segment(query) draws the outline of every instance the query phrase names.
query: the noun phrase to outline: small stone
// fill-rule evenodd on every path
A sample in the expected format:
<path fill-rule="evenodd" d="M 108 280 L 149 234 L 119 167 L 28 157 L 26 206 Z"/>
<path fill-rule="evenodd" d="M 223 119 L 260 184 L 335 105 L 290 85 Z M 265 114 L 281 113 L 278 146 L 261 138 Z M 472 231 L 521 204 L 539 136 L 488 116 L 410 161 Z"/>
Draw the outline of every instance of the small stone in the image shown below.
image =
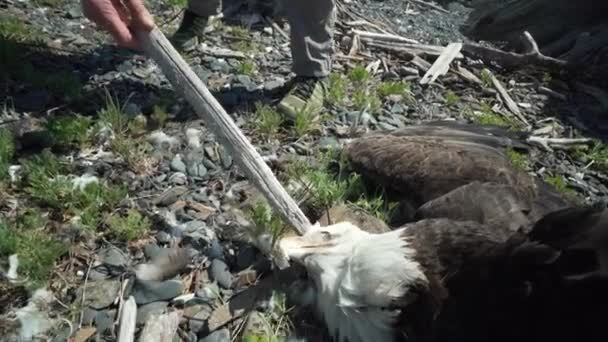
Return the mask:
<path fill-rule="evenodd" d="M 184 173 L 180 172 L 175 172 L 177 173 L 172 174 L 170 178 L 169 177 L 169 182 L 174 185 L 178 185 L 179 186 L 188 184 L 187 183 L 187 177 Z"/>
<path fill-rule="evenodd" d="M 172 239 L 171 235 L 168 233 L 164 231 L 160 231 L 156 234 L 156 238 L 158 242 L 163 243 L 170 243 Z"/>
<path fill-rule="evenodd" d="M 145 246 L 144 247 L 144 253 L 147 258 L 152 259 L 159 255 L 160 254 L 162 250 L 157 244 L 152 243 Z"/>
<path fill-rule="evenodd" d="M 276 79 L 266 82 L 264 85 L 264 89 L 267 91 L 271 92 L 276 90 L 282 87 L 285 83 L 284 79 Z"/>
<path fill-rule="evenodd" d="M 220 291 L 218 285 L 215 283 L 209 283 L 211 284 L 204 285 L 200 290 L 196 292 L 197 297 L 198 297 L 210 303 L 214 301 L 214 300 L 218 298 Z"/>
<path fill-rule="evenodd" d="M 223 260 L 224 259 L 223 250 L 221 245 L 218 239 L 212 239 L 209 244 L 209 246 L 206 252 L 206 255 L 211 259 L 219 259 Z"/>
<path fill-rule="evenodd" d="M 79 6 L 71 6 L 68 10 L 66 14 L 67 18 L 72 19 L 80 18 L 82 15 L 81 7 Z"/>
<path fill-rule="evenodd" d="M 333 149 L 339 148 L 339 144 L 337 139 L 334 137 L 324 137 L 326 138 L 322 138 L 319 142 L 319 146 L 322 151 L 327 151 Z"/>
<path fill-rule="evenodd" d="M 144 305 L 140 306 L 137 310 L 137 316 L 136 321 L 138 324 L 142 324 L 146 322 L 151 315 L 156 315 L 164 313 L 169 303 L 164 301 L 160 301 L 158 302 L 154 302 Z"/>
<path fill-rule="evenodd" d="M 224 288 L 230 288 L 232 284 L 233 278 L 227 265 L 222 260 L 218 259 L 213 259 L 211 263 L 210 271 L 210 275 L 213 280 L 217 281 L 220 286 Z"/>
<path fill-rule="evenodd" d="M 94 321 L 98 333 L 102 334 L 112 328 L 115 320 L 116 314 L 116 310 L 105 310 L 103 311 L 98 311 Z"/>
<path fill-rule="evenodd" d="M 180 196 L 187 192 L 188 188 L 181 186 L 176 186 L 166 190 L 160 195 L 159 196 L 156 201 L 157 204 L 163 206 L 168 206 L 174 203 L 178 200 Z"/>
<path fill-rule="evenodd" d="M 202 204 L 195 202 L 191 201 L 187 203 L 189 207 L 195 210 L 200 214 L 199 217 L 201 220 L 205 220 L 210 216 L 217 212 L 216 211 L 215 209 Z"/>
<path fill-rule="evenodd" d="M 198 342 L 229 342 L 231 341 L 230 337 L 230 333 L 228 329 L 224 328 L 223 329 L 217 330 L 208 335 L 203 338 L 199 339 Z"/>
<path fill-rule="evenodd" d="M 179 280 L 168 280 L 163 282 L 138 280 L 133 290 L 133 295 L 137 304 L 141 305 L 158 301 L 163 301 L 172 299 L 180 295 L 183 290 L 183 283 Z"/>
<path fill-rule="evenodd" d="M 190 293 L 182 295 L 181 295 L 173 299 L 172 302 L 177 305 L 183 305 L 190 301 L 191 300 L 196 296 L 194 293 Z"/>
<path fill-rule="evenodd" d="M 132 117 L 134 117 L 141 113 L 141 110 L 140 106 L 133 102 L 130 102 L 126 104 L 124 110 L 123 110 L 125 115 Z"/>
<path fill-rule="evenodd" d="M 117 267 L 123 267 L 127 265 L 128 261 L 127 257 L 119 248 L 111 247 L 107 249 L 100 252 L 100 254 L 104 264 Z"/>
<path fill-rule="evenodd" d="M 243 271 L 242 271 L 237 274 L 237 278 L 236 285 L 239 288 L 252 285 L 256 282 L 258 275 L 258 273 L 253 269 L 248 269 Z"/>
<path fill-rule="evenodd" d="M 121 283 L 116 280 L 99 280 L 97 281 L 89 281 L 84 288 L 86 292 L 85 301 L 85 305 L 87 305 L 94 309 L 103 309 L 111 305 L 119 294 Z"/>
<path fill-rule="evenodd" d="M 224 148 L 220 146 L 219 151 L 220 159 L 222 163 L 222 165 L 225 169 L 229 169 L 232 165 L 233 163 L 233 159 L 231 155 L 227 153 L 225 149 Z"/>
<path fill-rule="evenodd" d="M 182 160 L 180 155 L 178 153 L 172 160 L 170 164 L 171 170 L 179 172 L 186 173 L 186 165 Z"/>
<path fill-rule="evenodd" d="M 104 266 L 99 266 L 89 272 L 89 276 L 88 277 L 89 281 L 95 281 L 108 279 L 110 277 L 110 273 L 106 267 Z"/>

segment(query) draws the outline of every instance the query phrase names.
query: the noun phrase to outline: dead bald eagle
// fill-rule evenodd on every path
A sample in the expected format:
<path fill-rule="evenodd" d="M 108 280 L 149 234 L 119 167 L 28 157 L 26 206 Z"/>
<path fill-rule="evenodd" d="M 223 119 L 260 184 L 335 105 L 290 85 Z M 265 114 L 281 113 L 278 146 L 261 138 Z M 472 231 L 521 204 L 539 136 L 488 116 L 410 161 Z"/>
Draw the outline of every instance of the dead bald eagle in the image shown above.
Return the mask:
<path fill-rule="evenodd" d="M 464 192 L 472 201 L 446 202 L 449 209 L 389 231 L 375 234 L 345 221 L 323 227 L 317 225 L 302 236 L 289 236 L 281 239 L 279 245 L 285 255 L 306 268 L 315 290 L 314 304 L 334 341 L 343 342 L 386 341 L 563 341 L 578 338 L 587 341 L 606 340 L 601 331 L 601 317 L 608 313 L 607 275 L 608 253 L 608 211 L 603 206 L 572 208 L 552 190 L 518 172 L 503 162 L 496 143 L 501 137 L 486 136 L 489 142 L 483 142 L 484 134 L 448 127 L 452 134 L 447 137 L 432 136 L 426 140 L 400 139 L 398 134 L 376 134 L 374 139 L 365 136 L 346 149 L 356 153 L 355 167 L 361 169 L 374 179 L 415 200 L 422 206 L 463 187 L 470 187 Z M 512 210 L 506 205 L 497 209 L 477 205 L 471 185 L 475 181 L 501 187 L 510 193 L 515 207 L 523 218 L 516 226 L 507 222 Z M 390 139 L 391 148 L 397 151 L 391 156 L 383 154 Z M 493 199 L 498 203 L 505 192 L 497 191 Z M 531 207 L 536 211 L 534 219 L 529 215 Z M 539 203 L 539 199 L 550 199 L 550 203 Z M 402 140 L 411 150 L 398 145 Z M 438 163 L 445 165 L 436 172 Z M 483 213 L 481 218 L 470 212 Z M 483 196 L 493 195 L 489 190 Z M 448 166 L 450 160 L 457 165 Z"/>

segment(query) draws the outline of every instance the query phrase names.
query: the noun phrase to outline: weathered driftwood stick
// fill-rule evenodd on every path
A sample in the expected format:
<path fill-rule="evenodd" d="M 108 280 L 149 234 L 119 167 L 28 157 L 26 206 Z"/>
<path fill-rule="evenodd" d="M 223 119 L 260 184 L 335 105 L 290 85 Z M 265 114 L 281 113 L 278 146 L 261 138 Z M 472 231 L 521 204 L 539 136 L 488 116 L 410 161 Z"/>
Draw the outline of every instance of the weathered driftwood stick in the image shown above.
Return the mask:
<path fill-rule="evenodd" d="M 421 84 L 426 84 L 434 82 L 438 77 L 445 74 L 449 71 L 450 65 L 456 56 L 458 54 L 459 54 L 462 47 L 462 43 L 450 43 L 444 50 L 441 54 L 436 60 L 431 67 L 425 74 L 419 82 Z"/>
<path fill-rule="evenodd" d="M 508 93 L 502 84 L 487 67 L 484 71 L 489 75 L 492 82 L 494 86 L 500 95 L 503 99 L 509 111 L 519 118 L 522 122 L 528 126 L 530 126 L 525 118 L 520 111 L 518 106 Z"/>
<path fill-rule="evenodd" d="M 170 313 L 158 315 L 152 315 L 146 322 L 139 339 L 140 342 L 172 342 L 179 326 L 182 315 L 181 311 L 174 311 Z"/>
<path fill-rule="evenodd" d="M 463 51 L 487 61 L 494 61 L 498 62 L 505 67 L 513 67 L 523 65 L 535 65 L 542 66 L 554 69 L 560 69 L 567 66 L 567 62 L 563 60 L 543 55 L 539 50 L 536 42 L 529 32 L 525 31 L 524 34 L 525 41 L 529 47 L 528 52 L 522 54 L 520 53 L 508 52 L 495 48 L 485 46 L 475 43 L 465 43 L 463 46 Z"/>
<path fill-rule="evenodd" d="M 304 233 L 310 226 L 310 222 L 276 178 L 266 163 L 230 117 L 167 39 L 158 28 L 154 28 L 150 33 L 139 33 L 144 50 L 159 66 L 176 91 L 182 94 L 192 106 L 198 115 L 204 119 L 206 124 L 228 150 L 242 170 L 258 188 L 277 212 L 300 233 Z"/>
<path fill-rule="evenodd" d="M 546 146 L 555 145 L 567 146 L 576 145 L 583 145 L 592 143 L 592 139 L 588 138 L 548 138 L 536 136 L 531 136 L 527 138 L 527 142 L 537 144 L 546 147 Z"/>
<path fill-rule="evenodd" d="M 135 333 L 137 312 L 137 306 L 134 297 L 130 296 L 127 301 L 125 301 L 120 312 L 119 333 L 117 338 L 117 342 L 133 342 Z"/>
<path fill-rule="evenodd" d="M 384 33 L 378 33 L 353 29 L 353 33 L 360 36 L 362 40 L 374 40 L 379 41 L 394 42 L 410 44 L 419 44 L 419 42 L 415 40 L 396 35 Z"/>
<path fill-rule="evenodd" d="M 365 39 L 361 38 L 362 42 L 363 42 L 368 46 L 386 50 L 389 51 L 408 54 L 413 56 L 418 55 L 439 57 L 444 50 L 443 46 L 432 45 L 422 44 L 417 44 L 398 42 L 389 41 L 374 39 Z M 453 58 L 458 59 L 462 59 L 463 55 L 459 53 Z"/>

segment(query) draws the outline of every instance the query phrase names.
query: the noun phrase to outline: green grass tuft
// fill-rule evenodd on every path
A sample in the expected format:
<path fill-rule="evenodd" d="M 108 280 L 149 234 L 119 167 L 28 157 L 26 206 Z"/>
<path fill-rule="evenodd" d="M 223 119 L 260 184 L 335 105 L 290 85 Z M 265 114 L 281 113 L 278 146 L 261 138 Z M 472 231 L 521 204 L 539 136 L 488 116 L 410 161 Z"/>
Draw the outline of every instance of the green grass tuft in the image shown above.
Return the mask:
<path fill-rule="evenodd" d="M 342 74 L 332 73 L 329 77 L 329 81 L 327 97 L 327 101 L 331 104 L 339 104 L 343 103 L 346 95 L 347 84 L 346 83 L 346 78 L 341 75 Z"/>
<path fill-rule="evenodd" d="M 603 143 L 597 139 L 593 144 L 590 150 L 576 150 L 574 155 L 580 159 L 586 164 L 590 164 L 590 168 L 601 172 L 608 173 L 608 144 Z"/>
<path fill-rule="evenodd" d="M 0 181 L 8 178 L 8 169 L 15 152 L 14 138 L 10 131 L 6 129 L 0 129 Z"/>
<path fill-rule="evenodd" d="M 255 64 L 251 62 L 245 61 L 241 62 L 239 62 L 236 67 L 236 73 L 252 77 L 254 76 L 256 71 Z"/>
<path fill-rule="evenodd" d="M 283 116 L 270 106 L 261 104 L 262 103 L 256 103 L 255 122 L 255 128 L 257 132 L 262 135 L 267 139 L 272 137 L 278 133 L 280 128 L 283 123 Z"/>
<path fill-rule="evenodd" d="M 279 215 L 274 213 L 265 201 L 257 201 L 250 210 L 250 217 L 254 225 L 254 230 L 253 234 L 257 237 L 266 232 L 270 233 L 272 237 L 272 247 L 284 231 L 286 227 Z"/>
<path fill-rule="evenodd" d="M 511 148 L 507 148 L 506 153 L 508 158 L 513 166 L 519 170 L 525 171 L 528 168 L 529 162 L 528 158 L 524 155 L 518 152 Z"/>
<path fill-rule="evenodd" d="M 363 86 L 367 84 L 371 79 L 371 77 L 370 73 L 366 70 L 364 66 L 360 65 L 357 65 L 348 72 L 348 77 L 351 82 L 355 83 L 356 86 Z"/>
<path fill-rule="evenodd" d="M 382 97 L 386 97 L 392 95 L 400 95 L 405 99 L 410 102 L 414 100 L 411 90 L 411 86 L 409 82 L 401 81 L 396 82 L 392 81 L 387 82 L 383 82 L 378 85 L 377 90 L 378 95 Z"/>
<path fill-rule="evenodd" d="M 53 137 L 56 144 L 65 147 L 72 147 L 76 148 L 84 146 L 90 140 L 89 129 L 94 121 L 90 118 L 76 114 L 72 116 L 64 116 L 51 119 L 47 124 L 47 128 Z"/>
<path fill-rule="evenodd" d="M 24 231 L 12 228 L 5 224 L 0 224 L 0 257 L 4 258 L 13 254 L 17 254 L 19 258 L 19 266 L 18 270 L 19 274 L 27 278 L 28 282 L 35 287 L 40 286 L 47 280 L 54 264 L 67 250 L 65 245 L 55 240 L 41 229 Z"/>
<path fill-rule="evenodd" d="M 151 226 L 151 221 L 135 209 L 130 209 L 125 216 L 117 214 L 112 214 L 108 217 L 106 222 L 108 229 L 108 231 L 120 239 L 128 241 L 136 240 L 142 237 L 147 232 L 148 232 Z"/>
<path fill-rule="evenodd" d="M 460 98 L 457 94 L 450 90 L 448 90 L 444 96 L 446 103 L 446 105 L 451 106 L 457 104 L 459 101 L 460 103 Z"/>

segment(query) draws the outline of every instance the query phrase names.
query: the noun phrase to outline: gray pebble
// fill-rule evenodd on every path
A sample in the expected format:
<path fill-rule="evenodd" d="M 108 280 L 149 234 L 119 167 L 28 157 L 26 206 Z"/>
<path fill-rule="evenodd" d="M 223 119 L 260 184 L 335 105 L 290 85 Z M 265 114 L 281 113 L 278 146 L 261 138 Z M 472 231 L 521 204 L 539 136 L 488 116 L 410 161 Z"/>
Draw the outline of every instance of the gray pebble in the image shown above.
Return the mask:
<path fill-rule="evenodd" d="M 182 160 L 180 155 L 176 155 L 172 160 L 170 164 L 171 170 L 179 172 L 186 173 L 186 165 Z"/>
<path fill-rule="evenodd" d="M 98 311 L 95 320 L 95 325 L 97 329 L 97 332 L 102 334 L 112 328 L 115 320 L 116 314 L 116 310 L 105 310 L 103 311 Z"/>
<path fill-rule="evenodd" d="M 111 305 L 119 294 L 121 283 L 116 280 L 99 280 L 97 281 L 89 281 L 83 289 L 86 291 L 85 304 L 94 309 L 103 309 Z"/>
<path fill-rule="evenodd" d="M 181 172 L 176 172 L 172 174 L 169 179 L 169 182 L 174 185 L 186 185 L 187 183 L 187 175 Z"/>
<path fill-rule="evenodd" d="M 161 253 L 161 248 L 157 245 L 153 243 L 152 243 L 145 246 L 144 247 L 144 253 L 146 257 L 151 259 L 156 257 L 157 256 Z"/>
<path fill-rule="evenodd" d="M 151 315 L 156 315 L 164 313 L 168 305 L 168 302 L 162 301 L 157 301 L 159 302 L 154 302 L 141 306 L 137 310 L 137 316 L 136 321 L 138 324 L 142 324 L 146 322 Z"/>
<path fill-rule="evenodd" d="M 189 322 L 190 330 L 196 333 L 198 333 L 205 329 L 207 325 L 207 321 L 212 313 L 212 309 L 209 305 L 203 304 L 204 305 L 199 305 L 187 308 L 188 312 L 189 311 L 194 309 L 199 310 L 193 317 Z"/>
<path fill-rule="evenodd" d="M 220 293 L 219 286 L 215 283 L 209 283 L 211 284 L 204 285 L 200 290 L 196 292 L 196 295 L 200 298 L 210 303 L 217 299 Z"/>
<path fill-rule="evenodd" d="M 218 282 L 218 284 L 224 288 L 230 288 L 232 284 L 233 278 L 227 265 L 222 260 L 218 259 L 213 259 L 211 263 L 210 271 L 210 275 L 212 279 Z"/>
<path fill-rule="evenodd" d="M 158 231 L 160 232 L 157 232 L 156 237 L 157 241 L 161 243 L 167 243 L 171 242 L 172 238 L 170 234 L 166 232 L 162 231 Z"/>
<path fill-rule="evenodd" d="M 117 267 L 124 267 L 128 262 L 127 256 L 123 252 L 117 248 L 114 247 L 110 247 L 100 252 L 100 254 L 104 264 Z"/>
<path fill-rule="evenodd" d="M 183 292 L 183 283 L 179 280 L 168 280 L 163 282 L 138 280 L 133 289 L 133 295 L 137 304 L 141 305 L 153 302 L 169 300 L 178 296 Z"/>

